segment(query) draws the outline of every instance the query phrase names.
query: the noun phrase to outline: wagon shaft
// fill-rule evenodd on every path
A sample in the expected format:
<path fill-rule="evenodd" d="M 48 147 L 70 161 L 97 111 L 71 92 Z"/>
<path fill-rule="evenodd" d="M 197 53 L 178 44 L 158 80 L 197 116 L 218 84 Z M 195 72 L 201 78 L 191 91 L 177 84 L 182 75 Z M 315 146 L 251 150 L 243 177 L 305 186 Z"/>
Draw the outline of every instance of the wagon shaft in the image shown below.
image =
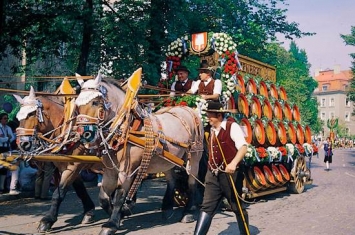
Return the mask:
<path fill-rule="evenodd" d="M 25 160 L 32 159 L 38 161 L 62 162 L 77 162 L 90 163 L 94 163 L 101 162 L 101 158 L 96 156 L 78 155 L 62 155 L 46 154 L 30 156 L 31 157 L 18 154 L 14 154 L 8 155 L 8 153 L 2 153 L 1 159 L 6 162 L 10 163 L 16 159 L 20 159 Z"/>

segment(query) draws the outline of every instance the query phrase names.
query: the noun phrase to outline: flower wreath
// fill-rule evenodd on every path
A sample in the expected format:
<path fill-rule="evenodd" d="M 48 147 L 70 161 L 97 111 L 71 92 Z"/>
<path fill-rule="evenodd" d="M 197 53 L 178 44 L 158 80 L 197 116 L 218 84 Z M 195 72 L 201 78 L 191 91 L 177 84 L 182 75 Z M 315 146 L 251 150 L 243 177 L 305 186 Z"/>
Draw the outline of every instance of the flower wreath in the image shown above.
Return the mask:
<path fill-rule="evenodd" d="M 312 145 L 308 143 L 304 143 L 303 145 L 305 156 L 312 156 L 314 153 Z"/>

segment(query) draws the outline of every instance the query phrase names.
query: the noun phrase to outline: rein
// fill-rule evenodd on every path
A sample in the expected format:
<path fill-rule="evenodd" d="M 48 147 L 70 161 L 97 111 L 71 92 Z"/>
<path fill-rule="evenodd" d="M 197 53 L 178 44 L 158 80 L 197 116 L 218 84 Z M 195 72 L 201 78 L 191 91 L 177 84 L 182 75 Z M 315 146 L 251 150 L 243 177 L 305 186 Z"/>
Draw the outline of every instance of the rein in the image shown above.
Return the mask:
<path fill-rule="evenodd" d="M 64 116 L 62 119 L 59 126 L 56 127 L 46 133 L 42 133 L 38 131 L 38 127 L 40 123 L 44 123 L 44 116 L 48 120 L 50 120 L 50 116 L 43 110 L 43 105 L 41 101 L 37 99 L 36 110 L 36 118 L 37 122 L 32 129 L 26 128 L 22 128 L 20 127 L 16 129 L 16 133 L 18 137 L 23 137 L 30 136 L 35 139 L 38 139 L 39 144 L 38 148 L 34 150 L 29 154 L 41 154 L 50 150 L 56 149 L 59 145 L 62 146 L 68 143 L 76 140 L 77 138 L 69 139 L 65 138 L 63 141 L 63 133 L 61 133 L 56 137 L 54 137 L 54 133 L 59 129 L 63 129 L 63 126 L 73 121 L 75 117 L 70 118 L 66 122 Z M 52 99 L 46 98 L 59 106 L 62 106 L 62 104 Z M 32 139 L 29 140 L 33 141 Z"/>

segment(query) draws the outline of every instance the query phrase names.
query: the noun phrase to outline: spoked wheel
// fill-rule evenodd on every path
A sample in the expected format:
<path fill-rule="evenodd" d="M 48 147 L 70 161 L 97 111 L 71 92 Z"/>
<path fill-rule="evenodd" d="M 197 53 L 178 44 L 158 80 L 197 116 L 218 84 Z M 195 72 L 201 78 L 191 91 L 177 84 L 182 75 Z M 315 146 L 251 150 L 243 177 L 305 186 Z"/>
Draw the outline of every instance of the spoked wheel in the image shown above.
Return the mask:
<path fill-rule="evenodd" d="M 305 183 L 310 177 L 311 172 L 310 171 L 307 167 L 305 157 L 301 156 L 300 156 L 294 161 L 294 165 L 292 171 L 291 169 L 291 174 L 293 178 L 293 182 L 290 182 L 289 189 L 293 192 L 299 194 L 303 192 Z"/>

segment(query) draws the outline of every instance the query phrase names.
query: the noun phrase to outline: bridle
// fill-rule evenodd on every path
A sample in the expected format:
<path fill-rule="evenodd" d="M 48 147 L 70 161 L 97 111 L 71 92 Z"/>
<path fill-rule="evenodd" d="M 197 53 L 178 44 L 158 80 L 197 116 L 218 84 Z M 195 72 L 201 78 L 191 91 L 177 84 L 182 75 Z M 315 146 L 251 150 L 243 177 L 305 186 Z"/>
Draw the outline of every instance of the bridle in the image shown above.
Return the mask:
<path fill-rule="evenodd" d="M 81 91 L 92 91 L 101 93 L 97 97 L 93 98 L 90 102 L 100 107 L 96 111 L 94 116 L 83 114 L 78 114 L 76 118 L 77 131 L 80 135 L 80 140 L 82 143 L 86 143 L 90 144 L 95 142 L 99 136 L 98 131 L 99 127 L 103 127 L 106 123 L 106 120 L 109 109 L 110 111 L 111 103 L 107 99 L 107 89 L 103 86 L 100 85 L 98 89 L 92 88 L 88 88 Z"/>
<path fill-rule="evenodd" d="M 59 127 L 54 128 L 46 133 L 41 133 L 39 130 L 39 126 L 44 124 L 45 120 L 50 120 L 50 116 L 43 109 L 43 104 L 40 100 L 36 99 L 36 110 L 28 114 L 25 120 L 27 121 L 30 117 L 35 118 L 34 123 L 32 128 L 28 128 L 18 127 L 16 130 L 17 139 L 17 143 L 19 148 L 22 152 L 36 154 L 40 152 L 43 152 L 51 148 L 50 146 L 52 143 L 52 149 L 59 143 L 54 139 L 54 135 L 55 131 L 56 131 L 62 127 L 62 125 L 57 126 Z M 36 117 L 31 117 L 34 116 Z"/>
<path fill-rule="evenodd" d="M 38 126 L 42 123 L 44 122 L 44 116 L 48 117 L 47 116 L 43 111 L 43 105 L 41 101 L 37 99 L 36 100 L 36 110 L 28 114 L 25 120 L 35 115 L 36 116 L 34 122 L 34 124 L 32 128 L 27 128 L 19 127 L 16 129 L 17 141 L 19 149 L 24 152 L 33 151 L 35 147 L 36 146 L 32 143 L 39 141 L 38 134 L 40 133 L 38 130 Z"/>

